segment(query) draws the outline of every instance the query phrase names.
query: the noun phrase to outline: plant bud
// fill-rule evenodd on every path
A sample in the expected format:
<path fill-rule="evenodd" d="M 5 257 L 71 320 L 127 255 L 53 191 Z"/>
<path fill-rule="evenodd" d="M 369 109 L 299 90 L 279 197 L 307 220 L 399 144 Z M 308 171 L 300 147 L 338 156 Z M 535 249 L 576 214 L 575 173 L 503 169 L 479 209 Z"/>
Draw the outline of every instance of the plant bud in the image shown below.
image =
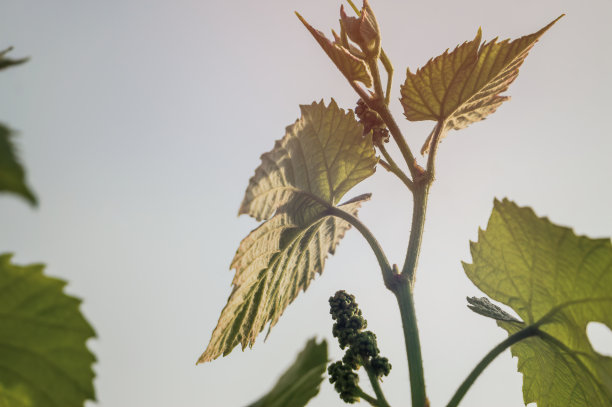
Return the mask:
<path fill-rule="evenodd" d="M 360 17 L 349 17 L 344 11 L 343 5 L 340 11 L 342 24 L 349 38 L 359 46 L 365 55 L 369 58 L 375 59 L 379 58 L 381 46 L 380 31 L 374 14 L 367 0 L 364 0 Z"/>

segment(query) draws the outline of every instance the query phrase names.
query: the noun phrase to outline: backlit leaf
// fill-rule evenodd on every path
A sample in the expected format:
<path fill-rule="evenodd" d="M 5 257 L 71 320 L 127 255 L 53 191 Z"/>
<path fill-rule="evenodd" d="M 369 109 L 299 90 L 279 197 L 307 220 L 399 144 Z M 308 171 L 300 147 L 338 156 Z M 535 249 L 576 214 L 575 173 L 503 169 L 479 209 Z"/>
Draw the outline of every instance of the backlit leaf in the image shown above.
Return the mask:
<path fill-rule="evenodd" d="M 63 293 L 64 281 L 44 276 L 42 265 L 17 266 L 10 261 L 12 255 L 4 254 L 0 256 L 0 406 L 23 407 L 82 407 L 87 399 L 95 400 L 92 365 L 96 359 L 86 347 L 86 340 L 96 335 L 79 310 L 80 300 Z"/>
<path fill-rule="evenodd" d="M 530 50 L 540 37 L 557 21 L 561 16 L 537 32 L 512 41 L 506 40 L 499 42 L 495 39 L 481 45 L 481 31 L 479 30 L 474 40 L 462 44 L 449 53 L 448 50 L 441 55 L 432 59 L 414 74 L 408 68 L 406 81 L 401 87 L 401 100 L 406 118 L 411 121 L 432 120 L 445 123 L 445 130 L 462 129 L 472 123 L 482 120 L 497 109 L 509 96 L 500 96 L 518 76 L 519 69 Z M 425 144 L 422 153 L 428 152 L 431 136 Z"/>
<path fill-rule="evenodd" d="M 356 81 L 361 82 L 367 87 L 371 87 L 373 80 L 369 68 L 365 62 L 351 53 L 348 49 L 342 46 L 341 43 L 333 42 L 326 38 L 324 34 L 311 26 L 300 14 L 296 12 L 297 16 L 319 44 L 328 56 L 344 76 L 350 81 Z"/>
<path fill-rule="evenodd" d="M 301 290 L 306 290 L 316 275 L 322 273 L 327 253 L 333 254 L 341 238 L 350 227 L 348 222 L 325 214 L 326 207 L 315 201 L 304 199 L 291 202 L 273 217 L 251 232 L 241 243 L 231 265 L 236 271 L 233 283 L 234 288 L 222 312 L 209 344 L 197 363 L 206 362 L 228 354 L 239 344 L 244 348 L 252 345 L 260 332 L 270 323 L 269 330 L 275 325 L 287 306 L 294 300 Z M 369 199 L 369 194 L 355 198 L 339 207 L 355 216 L 362 202 Z"/>
<path fill-rule="evenodd" d="M 327 254 L 332 253 L 350 225 L 345 221 L 328 215 L 328 209 L 335 205 L 350 188 L 374 173 L 377 161 L 371 138 L 363 135 L 363 127 L 355 119 L 353 112 L 346 113 L 332 100 L 328 107 L 321 102 L 301 106 L 302 117 L 292 125 L 287 127 L 285 136 L 276 142 L 273 150 L 262 155 L 262 162 L 249 182 L 240 211 L 259 219 L 270 219 L 251 232 L 241 243 L 230 267 L 236 270 L 232 292 L 222 312 L 209 344 L 198 362 L 206 362 L 228 354 L 236 345 L 252 346 L 256 338 L 266 325 L 274 326 L 286 308 L 296 297 L 301 290 L 305 290 L 317 273 L 322 273 Z M 343 204 L 340 208 L 354 215 L 363 201 L 369 199 L 369 195 L 363 195 Z"/>
<path fill-rule="evenodd" d="M 324 340 L 318 344 L 314 338 L 308 341 L 305 347 L 298 355 L 296 359 L 290 367 L 284 372 L 275 385 L 267 394 L 255 402 L 248 407 L 304 407 L 313 397 L 317 395 L 326 370 L 326 366 L 328 361 L 327 350 L 327 345 Z"/>
<path fill-rule="evenodd" d="M 471 246 L 473 264 L 464 264 L 467 275 L 482 291 L 495 300 L 510 306 L 525 322 L 498 321 L 498 325 L 512 334 L 532 324 L 539 324 L 542 335 L 528 338 L 512 346 L 512 354 L 518 357 L 518 369 L 524 375 L 523 392 L 525 403 L 537 402 L 538 407 L 612 407 L 612 358 L 597 353 L 590 344 L 586 331 L 587 324 L 592 321 L 600 322 L 612 329 L 612 246 L 609 239 L 593 239 L 575 235 L 571 229 L 555 225 L 545 218 L 538 218 L 530 208 L 521 208 L 507 200 L 496 201 L 486 231 L 480 231 L 478 241 Z"/>
<path fill-rule="evenodd" d="M 26 183 L 25 178 L 25 172 L 18 158 L 12 141 L 13 137 L 9 129 L 0 124 L 0 192 L 6 192 L 15 194 L 23 198 L 33 205 L 36 205 L 37 201 L 35 196 Z"/>
<path fill-rule="evenodd" d="M 300 106 L 302 116 L 294 124 L 287 127 L 285 136 L 276 142 L 273 150 L 262 155 L 262 163 L 256 170 L 248 185 L 239 213 L 251 215 L 258 220 L 267 219 L 281 206 L 300 195 L 314 196 L 334 206 L 348 190 L 374 173 L 377 161 L 371 138 L 363 136 L 363 127 L 356 120 L 352 111 L 346 113 L 332 100 L 328 107 L 322 102 Z"/>

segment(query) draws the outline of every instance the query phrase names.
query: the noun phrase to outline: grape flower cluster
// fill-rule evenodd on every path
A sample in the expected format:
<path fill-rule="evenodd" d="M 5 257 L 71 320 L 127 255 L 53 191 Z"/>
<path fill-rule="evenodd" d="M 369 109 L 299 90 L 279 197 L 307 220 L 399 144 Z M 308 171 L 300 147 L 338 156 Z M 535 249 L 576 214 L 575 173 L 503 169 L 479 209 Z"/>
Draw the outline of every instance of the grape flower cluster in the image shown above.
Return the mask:
<path fill-rule="evenodd" d="M 369 108 L 361 98 L 357 101 L 357 105 L 355 109 L 355 113 L 364 128 L 364 135 L 372 131 L 372 136 L 373 144 L 377 146 L 381 145 L 383 143 L 388 143 L 390 138 L 389 135 L 389 131 L 386 127 L 381 117 L 373 110 Z"/>
<path fill-rule="evenodd" d="M 346 349 L 343 359 L 331 364 L 328 369 L 330 380 L 339 394 L 341 399 L 348 403 L 356 403 L 359 399 L 359 378 L 356 371 L 362 366 L 378 380 L 383 376 L 387 376 L 391 369 L 391 365 L 386 357 L 382 357 L 377 346 L 376 336 L 372 331 L 363 331 L 367 326 L 367 322 L 357 304 L 354 296 L 341 290 L 329 299 L 330 307 L 330 313 L 335 321 L 332 333 L 338 340 L 341 349 Z"/>

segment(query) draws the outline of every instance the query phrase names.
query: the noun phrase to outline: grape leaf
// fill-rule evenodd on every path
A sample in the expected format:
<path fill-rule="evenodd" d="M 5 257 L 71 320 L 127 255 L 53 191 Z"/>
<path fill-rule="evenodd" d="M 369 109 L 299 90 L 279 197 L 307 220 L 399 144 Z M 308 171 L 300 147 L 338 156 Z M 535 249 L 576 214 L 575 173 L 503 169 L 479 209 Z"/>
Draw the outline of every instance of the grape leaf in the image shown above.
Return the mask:
<path fill-rule="evenodd" d="M 537 325 L 541 334 L 526 339 L 512 346 L 512 355 L 519 357 L 518 369 L 524 375 L 523 394 L 525 403 L 537 402 L 538 407 L 572 406 L 577 407 L 610 407 L 612 403 L 612 358 L 599 354 L 592 348 L 586 333 L 586 325 L 592 321 L 600 322 L 612 329 L 612 246 L 609 239 L 594 239 L 575 235 L 571 229 L 555 225 L 545 218 L 538 218 L 530 208 L 522 208 L 507 200 L 496 201 L 486 231 L 479 231 L 478 242 L 471 245 L 473 264 L 464 264 L 466 274 L 482 291 L 495 300 L 510 306 L 525 322 L 497 321 L 498 325 L 512 335 L 529 325 Z"/>
<path fill-rule="evenodd" d="M 37 201 L 36 197 L 27 185 L 25 179 L 25 171 L 18 159 L 12 140 L 12 135 L 9 129 L 0 124 L 0 192 L 7 192 L 15 194 L 25 199 L 32 205 L 36 205 Z"/>
<path fill-rule="evenodd" d="M 481 45 L 481 29 L 473 40 L 458 46 L 451 52 L 446 51 L 441 55 L 428 61 L 426 65 L 413 74 L 408 68 L 406 81 L 401 87 L 401 100 L 406 118 L 411 121 L 432 120 L 445 123 L 445 130 L 459 130 L 492 114 L 509 96 L 500 96 L 518 76 L 519 69 L 530 50 L 537 41 L 562 15 L 537 32 L 512 41 L 506 40 L 499 42 L 495 39 Z M 422 153 L 427 153 L 432 137 L 430 136 L 423 147 Z"/>
<path fill-rule="evenodd" d="M 85 342 L 96 334 L 79 310 L 80 300 L 63 293 L 64 281 L 44 276 L 42 265 L 19 266 L 11 263 L 11 255 L 3 253 L 0 257 L 0 405 L 40 407 L 72 407 L 83 406 L 86 399 L 95 400 L 92 366 L 95 358 L 87 348 Z"/>
<path fill-rule="evenodd" d="M 275 210 L 298 195 L 316 197 L 334 206 L 349 189 L 374 173 L 377 161 L 371 138 L 363 136 L 363 127 L 356 120 L 352 111 L 345 113 L 332 98 L 330 105 L 326 107 L 323 102 L 301 105 L 301 118 L 286 128 L 286 135 L 275 143 L 273 150 L 262 155 L 262 163 L 256 170 L 250 181 L 238 214 L 248 214 L 258 220 L 267 219 L 274 214 Z"/>
<path fill-rule="evenodd" d="M 316 339 L 312 338 L 307 343 L 305 347 L 298 355 L 296 359 L 293 363 L 282 375 L 278 380 L 273 388 L 264 396 L 255 402 L 249 405 L 249 407 L 304 407 L 312 398 L 318 394 L 320 385 L 323 380 L 328 360 L 327 349 L 327 345 L 325 339 L 320 343 L 316 343 Z"/>
<path fill-rule="evenodd" d="M 319 44 L 328 56 L 344 76 L 350 81 L 356 81 L 361 82 L 368 88 L 372 86 L 372 76 L 369 68 L 363 60 L 351 53 L 350 49 L 343 47 L 341 43 L 337 41 L 333 42 L 326 38 L 324 34 L 311 26 L 300 14 L 296 12 L 297 16 Z"/>
<path fill-rule="evenodd" d="M 316 201 L 305 199 L 291 202 L 274 216 L 254 230 L 242 241 L 230 266 L 236 270 L 232 292 L 222 312 L 207 349 L 201 356 L 198 363 L 206 362 L 228 354 L 240 343 L 243 350 L 247 346 L 252 346 L 256 338 L 269 321 L 269 330 L 275 325 L 286 308 L 297 296 L 301 290 L 306 290 L 317 273 L 322 274 L 327 253 L 333 254 L 337 245 L 350 225 L 345 221 L 335 217 L 326 215 L 325 206 Z M 369 199 L 369 195 L 362 195 L 338 207 L 355 216 L 362 202 Z"/>

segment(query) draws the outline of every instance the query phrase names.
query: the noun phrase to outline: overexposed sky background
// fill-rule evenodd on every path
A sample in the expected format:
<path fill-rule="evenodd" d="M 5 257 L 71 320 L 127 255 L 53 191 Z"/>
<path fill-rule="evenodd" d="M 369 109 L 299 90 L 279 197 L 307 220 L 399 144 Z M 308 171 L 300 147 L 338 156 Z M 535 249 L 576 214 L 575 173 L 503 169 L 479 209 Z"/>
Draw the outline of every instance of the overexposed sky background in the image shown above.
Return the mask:
<path fill-rule="evenodd" d="M 229 294 L 232 273 L 227 269 L 239 242 L 258 223 L 247 217 L 235 217 L 245 189 L 262 153 L 268 151 L 300 113 L 297 105 L 334 97 L 342 107 L 353 108 L 357 97 L 293 13 L 294 9 L 326 34 L 337 27 L 339 0 L 231 2 L 135 0 L 33 2 L 8 0 L 0 2 L 0 49 L 14 45 L 13 57 L 31 56 L 31 62 L 0 74 L 0 120 L 20 132 L 18 144 L 32 186 L 41 200 L 35 210 L 13 197 L 0 195 L 0 252 L 15 252 L 16 263 L 46 262 L 48 274 L 69 280 L 67 292 L 84 299 L 82 309 L 100 336 L 89 344 L 100 361 L 95 365 L 98 405 L 106 407 L 242 406 L 265 393 L 310 337 L 328 338 L 332 360 L 342 355 L 332 337 L 327 298 L 340 288 L 355 294 L 384 354 L 395 366 L 382 387 L 393 406 L 406 406 L 410 402 L 402 328 L 394 297 L 384 288 L 374 256 L 357 231 L 349 232 L 319 278 L 289 307 L 264 344 L 262 336 L 253 349 L 195 367 Z M 484 39 L 516 37 L 534 32 L 562 13 L 567 14 L 533 49 L 508 93 L 513 98 L 487 120 L 450 134 L 439 150 L 437 179 L 431 194 L 416 293 L 427 387 L 432 406 L 444 406 L 468 372 L 506 334 L 492 322 L 467 310 L 464 296 L 480 294 L 463 273 L 460 260 L 470 261 L 468 242 L 487 221 L 494 197 L 507 197 L 593 238 L 612 235 L 612 144 L 609 127 L 612 60 L 611 0 L 568 1 L 552 0 L 506 2 L 485 0 L 415 2 L 371 0 L 383 34 L 383 46 L 396 67 L 392 108 L 413 150 L 418 151 L 434 123 L 407 123 L 397 100 L 407 65 L 413 70 L 445 50 L 473 37 L 481 25 Z M 409 229 L 411 199 L 399 181 L 381 169 L 346 196 L 374 193 L 359 215 L 382 243 L 391 262 L 402 263 Z M 495 361 L 466 396 L 461 406 L 522 406 L 521 378 L 508 351 Z M 343 405 L 326 380 L 311 407 Z M 599 335 L 612 350 L 612 335 Z"/>

